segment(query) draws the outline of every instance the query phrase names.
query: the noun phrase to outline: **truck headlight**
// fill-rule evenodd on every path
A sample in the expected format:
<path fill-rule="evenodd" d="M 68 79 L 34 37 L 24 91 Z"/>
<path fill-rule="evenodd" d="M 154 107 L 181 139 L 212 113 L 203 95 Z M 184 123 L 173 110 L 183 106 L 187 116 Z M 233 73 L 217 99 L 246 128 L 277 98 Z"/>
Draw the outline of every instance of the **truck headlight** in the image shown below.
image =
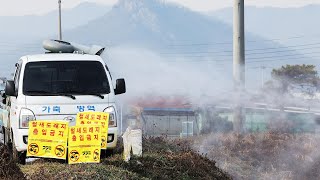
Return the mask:
<path fill-rule="evenodd" d="M 109 127 L 117 127 L 117 121 L 115 108 L 112 106 L 111 106 L 107 108 L 102 112 L 109 113 Z"/>
<path fill-rule="evenodd" d="M 34 114 L 31 110 L 23 108 L 22 108 L 20 112 L 19 121 L 19 127 L 22 128 L 28 128 L 29 126 L 29 121 L 37 120 L 36 119 Z"/>

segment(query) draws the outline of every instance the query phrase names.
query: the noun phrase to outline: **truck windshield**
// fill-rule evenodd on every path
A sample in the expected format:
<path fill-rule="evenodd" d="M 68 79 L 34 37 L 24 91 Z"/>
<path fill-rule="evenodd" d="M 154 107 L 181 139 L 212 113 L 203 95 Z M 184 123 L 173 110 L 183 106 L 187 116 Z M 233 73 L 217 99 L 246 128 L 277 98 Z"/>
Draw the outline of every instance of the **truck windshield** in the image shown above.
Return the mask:
<path fill-rule="evenodd" d="M 107 76 L 103 64 L 97 61 L 44 61 L 42 62 L 31 62 L 27 63 L 25 69 L 24 73 L 23 86 L 23 93 L 26 95 L 40 96 L 43 95 L 57 95 L 57 96 L 65 94 L 76 95 L 105 94 L 110 94 L 110 88 Z"/>

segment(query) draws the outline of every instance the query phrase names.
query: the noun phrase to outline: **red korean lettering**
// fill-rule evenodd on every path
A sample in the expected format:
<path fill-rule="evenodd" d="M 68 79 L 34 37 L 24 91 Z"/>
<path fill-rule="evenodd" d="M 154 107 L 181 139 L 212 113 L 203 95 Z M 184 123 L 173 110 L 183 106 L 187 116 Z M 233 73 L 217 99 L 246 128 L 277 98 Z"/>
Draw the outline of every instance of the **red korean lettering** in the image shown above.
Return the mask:
<path fill-rule="evenodd" d="M 37 127 L 37 122 L 33 121 L 35 122 L 32 122 L 32 127 Z"/>
<path fill-rule="evenodd" d="M 100 132 L 100 127 L 96 127 L 95 130 L 95 132 Z"/>
<path fill-rule="evenodd" d="M 97 120 L 101 120 L 101 115 L 97 115 Z"/>
<path fill-rule="evenodd" d="M 82 132 L 84 133 L 87 133 L 87 127 L 83 127 L 82 131 L 83 130 Z"/>
<path fill-rule="evenodd" d="M 46 136 L 45 135 L 47 134 L 47 130 L 46 129 L 42 129 L 42 135 Z"/>
<path fill-rule="evenodd" d="M 93 131 L 93 127 L 90 127 L 89 130 L 90 133 L 93 133 L 94 129 Z"/>
<path fill-rule="evenodd" d="M 64 135 L 64 131 L 59 131 L 59 136 L 63 137 Z"/>
<path fill-rule="evenodd" d="M 94 137 L 95 140 L 98 140 L 98 134 L 95 134 Z"/>
<path fill-rule="evenodd" d="M 61 129 L 66 129 L 66 124 L 61 124 Z"/>
<path fill-rule="evenodd" d="M 106 121 L 107 119 L 107 115 L 103 115 L 103 120 Z"/>
<path fill-rule="evenodd" d="M 81 121 L 80 124 L 83 125 L 86 123 L 83 121 Z"/>
<path fill-rule="evenodd" d="M 71 128 L 71 130 L 70 128 L 71 134 L 75 134 L 75 128 Z"/>
<path fill-rule="evenodd" d="M 44 124 L 45 123 L 41 122 L 39 124 L 40 127 L 44 128 Z"/>
<path fill-rule="evenodd" d="M 89 114 L 86 114 L 85 117 L 85 119 L 89 120 Z"/>
<path fill-rule="evenodd" d="M 95 120 L 95 114 L 92 114 L 90 118 L 90 120 Z"/>
<path fill-rule="evenodd" d="M 80 141 L 84 141 L 84 136 L 82 135 L 79 136 Z"/>
<path fill-rule="evenodd" d="M 77 139 L 77 138 L 74 134 L 72 137 L 72 141 L 76 141 Z"/>
<path fill-rule="evenodd" d="M 55 134 L 55 130 L 51 130 L 50 132 L 50 136 L 54 136 Z"/>
<path fill-rule="evenodd" d="M 91 136 L 92 135 L 88 134 L 87 134 L 86 138 L 87 136 L 87 141 L 91 141 Z"/>
<path fill-rule="evenodd" d="M 78 133 L 81 133 L 81 127 L 80 127 L 76 129 L 77 134 Z"/>
<path fill-rule="evenodd" d="M 59 124 L 58 123 L 54 123 L 53 127 L 57 129 L 59 128 Z"/>
<path fill-rule="evenodd" d="M 83 120 L 84 116 L 82 113 L 79 115 L 79 119 L 82 120 Z"/>
<path fill-rule="evenodd" d="M 33 135 L 38 135 L 38 129 L 36 127 L 33 131 Z"/>
<path fill-rule="evenodd" d="M 47 123 L 47 127 L 46 125 L 47 128 L 51 128 L 51 123 Z"/>

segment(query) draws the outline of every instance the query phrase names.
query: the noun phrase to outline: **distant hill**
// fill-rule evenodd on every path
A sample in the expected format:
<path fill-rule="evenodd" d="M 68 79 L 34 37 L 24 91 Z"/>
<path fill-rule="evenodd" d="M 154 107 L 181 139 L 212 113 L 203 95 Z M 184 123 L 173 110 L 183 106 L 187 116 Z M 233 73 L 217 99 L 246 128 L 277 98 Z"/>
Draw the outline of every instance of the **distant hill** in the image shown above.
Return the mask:
<path fill-rule="evenodd" d="M 18 58 L 24 55 L 43 52 L 42 45 L 42 40 L 50 38 L 57 38 L 58 26 L 58 16 L 57 12 L 51 12 L 44 15 L 13 16 L 0 16 L 0 22 L 1 26 L 0 31 L 0 77 L 10 75 Z M 63 20 L 62 25 L 63 31 L 69 30 L 88 23 L 90 21 L 106 14 L 111 8 L 107 6 L 93 3 L 83 3 L 71 9 L 63 10 Z"/>
<path fill-rule="evenodd" d="M 84 41 L 92 41 L 104 43 L 111 42 L 116 44 L 131 43 L 136 45 L 139 44 L 145 46 L 155 46 L 176 43 L 174 42 L 181 43 L 181 40 L 189 42 L 202 41 L 208 41 L 212 40 L 219 41 L 226 41 L 225 37 L 218 36 L 221 34 L 231 32 L 231 29 L 218 21 L 212 21 L 208 18 L 184 8 L 154 0 L 120 0 L 108 14 L 85 25 L 73 30 L 68 34 L 68 38 L 73 39 L 81 39 Z M 96 32 L 92 34 L 88 34 L 88 32 Z M 212 28 L 212 26 L 218 27 L 220 28 Z M 208 34 L 212 36 L 208 39 Z"/>
<path fill-rule="evenodd" d="M 20 39 L 21 41 L 26 40 L 31 40 L 37 38 L 41 38 L 57 34 L 58 28 L 58 11 L 55 12 L 51 12 L 47 14 L 43 15 L 14 16 L 0 16 L 0 22 L 1 26 L 0 31 L 0 43 L 5 42 L 12 40 L 17 41 Z M 65 10 L 63 10 L 63 30 L 68 30 L 87 23 L 92 20 L 97 18 L 107 13 L 110 7 L 92 3 L 82 3 L 74 8 Z"/>

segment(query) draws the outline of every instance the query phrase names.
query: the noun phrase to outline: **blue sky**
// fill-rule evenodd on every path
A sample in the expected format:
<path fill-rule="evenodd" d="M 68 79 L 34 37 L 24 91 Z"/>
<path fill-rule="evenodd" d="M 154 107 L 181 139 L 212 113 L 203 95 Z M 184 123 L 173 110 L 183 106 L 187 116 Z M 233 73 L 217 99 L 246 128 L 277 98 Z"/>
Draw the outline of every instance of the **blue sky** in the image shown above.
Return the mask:
<path fill-rule="evenodd" d="M 58 0 L 5 0 L 7 1 L 2 0 L 0 8 L 0 16 L 16 16 L 30 14 L 43 14 L 56 9 Z M 196 11 L 210 11 L 232 6 L 234 0 L 166 0 L 180 4 Z M 247 5 L 252 5 L 261 7 L 265 6 L 286 7 L 293 7 L 302 6 L 310 4 L 320 4 L 320 0 L 245 0 Z M 112 5 L 118 1 L 116 0 L 62 0 L 64 8 L 71 8 L 85 1 L 94 2 L 110 5 Z"/>

